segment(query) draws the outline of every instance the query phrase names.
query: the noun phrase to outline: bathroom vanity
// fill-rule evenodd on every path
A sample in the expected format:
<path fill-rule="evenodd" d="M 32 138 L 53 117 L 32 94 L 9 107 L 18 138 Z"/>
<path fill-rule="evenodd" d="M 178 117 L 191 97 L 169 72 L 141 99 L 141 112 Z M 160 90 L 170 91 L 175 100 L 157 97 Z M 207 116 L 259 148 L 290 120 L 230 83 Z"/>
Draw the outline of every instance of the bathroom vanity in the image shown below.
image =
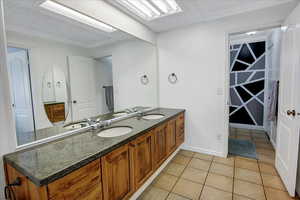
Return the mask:
<path fill-rule="evenodd" d="M 5 169 L 6 179 L 7 183 L 12 183 L 17 177 L 21 178 L 21 186 L 12 187 L 17 198 L 27 200 L 44 199 L 55 200 L 67 199 L 114 200 L 129 199 L 176 150 L 184 141 L 184 110 L 178 109 L 159 108 L 148 113 L 164 115 L 159 119 L 144 119 L 141 117 L 135 117 L 123 120 L 110 125 L 110 127 L 117 127 L 124 126 L 133 128 L 131 132 L 122 136 L 112 137 L 98 137 L 99 130 L 95 130 L 81 133 L 46 144 L 21 151 L 12 153 L 4 156 Z"/>

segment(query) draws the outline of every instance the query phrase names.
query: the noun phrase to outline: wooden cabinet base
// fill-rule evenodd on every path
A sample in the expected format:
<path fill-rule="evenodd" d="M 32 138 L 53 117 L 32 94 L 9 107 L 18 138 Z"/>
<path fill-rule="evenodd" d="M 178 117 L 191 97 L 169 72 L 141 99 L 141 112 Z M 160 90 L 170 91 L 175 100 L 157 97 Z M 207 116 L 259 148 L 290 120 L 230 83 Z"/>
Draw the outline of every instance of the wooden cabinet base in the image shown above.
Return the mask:
<path fill-rule="evenodd" d="M 7 183 L 12 183 L 17 177 L 21 179 L 21 186 L 13 187 L 14 192 L 17 200 L 125 200 L 130 198 L 133 193 L 139 190 L 139 189 L 171 155 L 174 155 L 174 151 L 184 142 L 184 113 L 182 113 L 171 119 L 130 142 L 118 148 L 98 159 L 45 186 L 39 187 L 34 184 L 26 177 L 8 164 L 5 164 L 6 179 Z"/>

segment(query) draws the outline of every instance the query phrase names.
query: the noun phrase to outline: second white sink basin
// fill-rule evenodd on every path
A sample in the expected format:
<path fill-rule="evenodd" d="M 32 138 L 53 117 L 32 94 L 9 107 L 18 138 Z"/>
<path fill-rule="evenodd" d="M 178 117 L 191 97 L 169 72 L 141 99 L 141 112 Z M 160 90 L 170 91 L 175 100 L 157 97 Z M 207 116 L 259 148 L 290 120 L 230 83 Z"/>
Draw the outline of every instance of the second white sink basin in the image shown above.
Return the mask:
<path fill-rule="evenodd" d="M 131 127 L 123 126 L 121 127 L 114 127 L 100 131 L 97 135 L 100 137 L 115 137 L 124 135 L 128 134 L 132 132 L 132 128 Z"/>
<path fill-rule="evenodd" d="M 154 120 L 163 118 L 165 115 L 161 114 L 149 114 L 144 116 L 141 118 L 148 120 Z"/>

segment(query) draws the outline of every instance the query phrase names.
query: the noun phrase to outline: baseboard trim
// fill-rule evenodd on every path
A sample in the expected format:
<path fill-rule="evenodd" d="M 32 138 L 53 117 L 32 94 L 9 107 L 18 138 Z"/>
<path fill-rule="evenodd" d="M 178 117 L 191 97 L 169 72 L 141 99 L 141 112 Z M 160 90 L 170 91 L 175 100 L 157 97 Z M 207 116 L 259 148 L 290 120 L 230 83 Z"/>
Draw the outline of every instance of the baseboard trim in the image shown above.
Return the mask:
<path fill-rule="evenodd" d="M 182 147 L 183 146 L 179 146 L 168 158 L 153 174 L 151 177 L 149 177 L 147 181 L 132 195 L 129 200 L 136 200 L 145 190 L 153 181 L 163 170 L 167 165 L 174 157 L 179 151 Z"/>
<path fill-rule="evenodd" d="M 226 157 L 227 155 L 226 156 L 224 152 L 219 152 L 210 150 L 197 147 L 194 147 L 185 145 L 181 147 L 183 148 L 182 149 L 196 152 L 201 153 L 212 155 L 222 157 Z"/>

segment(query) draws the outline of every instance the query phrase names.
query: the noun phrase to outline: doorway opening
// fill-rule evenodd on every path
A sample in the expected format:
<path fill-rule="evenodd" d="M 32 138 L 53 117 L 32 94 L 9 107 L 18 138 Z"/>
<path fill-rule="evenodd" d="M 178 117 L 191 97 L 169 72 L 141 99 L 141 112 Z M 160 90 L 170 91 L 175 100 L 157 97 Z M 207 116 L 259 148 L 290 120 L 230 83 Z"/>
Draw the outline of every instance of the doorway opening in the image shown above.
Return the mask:
<path fill-rule="evenodd" d="M 35 130 L 34 113 L 32 95 L 31 78 L 29 61 L 28 50 L 26 49 L 14 47 L 8 47 L 8 69 L 10 82 L 11 92 L 11 97 L 13 102 L 12 106 L 15 120 L 16 132 L 17 140 L 17 144 L 23 144 L 32 141 L 32 139 L 36 137 Z"/>
<path fill-rule="evenodd" d="M 229 102 L 229 135 L 228 150 L 230 154 L 261 160 L 273 164 L 275 160 L 276 128 L 277 126 L 277 104 L 278 98 L 279 76 L 281 41 L 282 32 L 281 28 L 271 28 L 258 31 L 254 30 L 244 33 L 231 34 L 229 37 L 230 44 L 229 49 L 230 62 L 229 77 L 230 81 Z"/>

